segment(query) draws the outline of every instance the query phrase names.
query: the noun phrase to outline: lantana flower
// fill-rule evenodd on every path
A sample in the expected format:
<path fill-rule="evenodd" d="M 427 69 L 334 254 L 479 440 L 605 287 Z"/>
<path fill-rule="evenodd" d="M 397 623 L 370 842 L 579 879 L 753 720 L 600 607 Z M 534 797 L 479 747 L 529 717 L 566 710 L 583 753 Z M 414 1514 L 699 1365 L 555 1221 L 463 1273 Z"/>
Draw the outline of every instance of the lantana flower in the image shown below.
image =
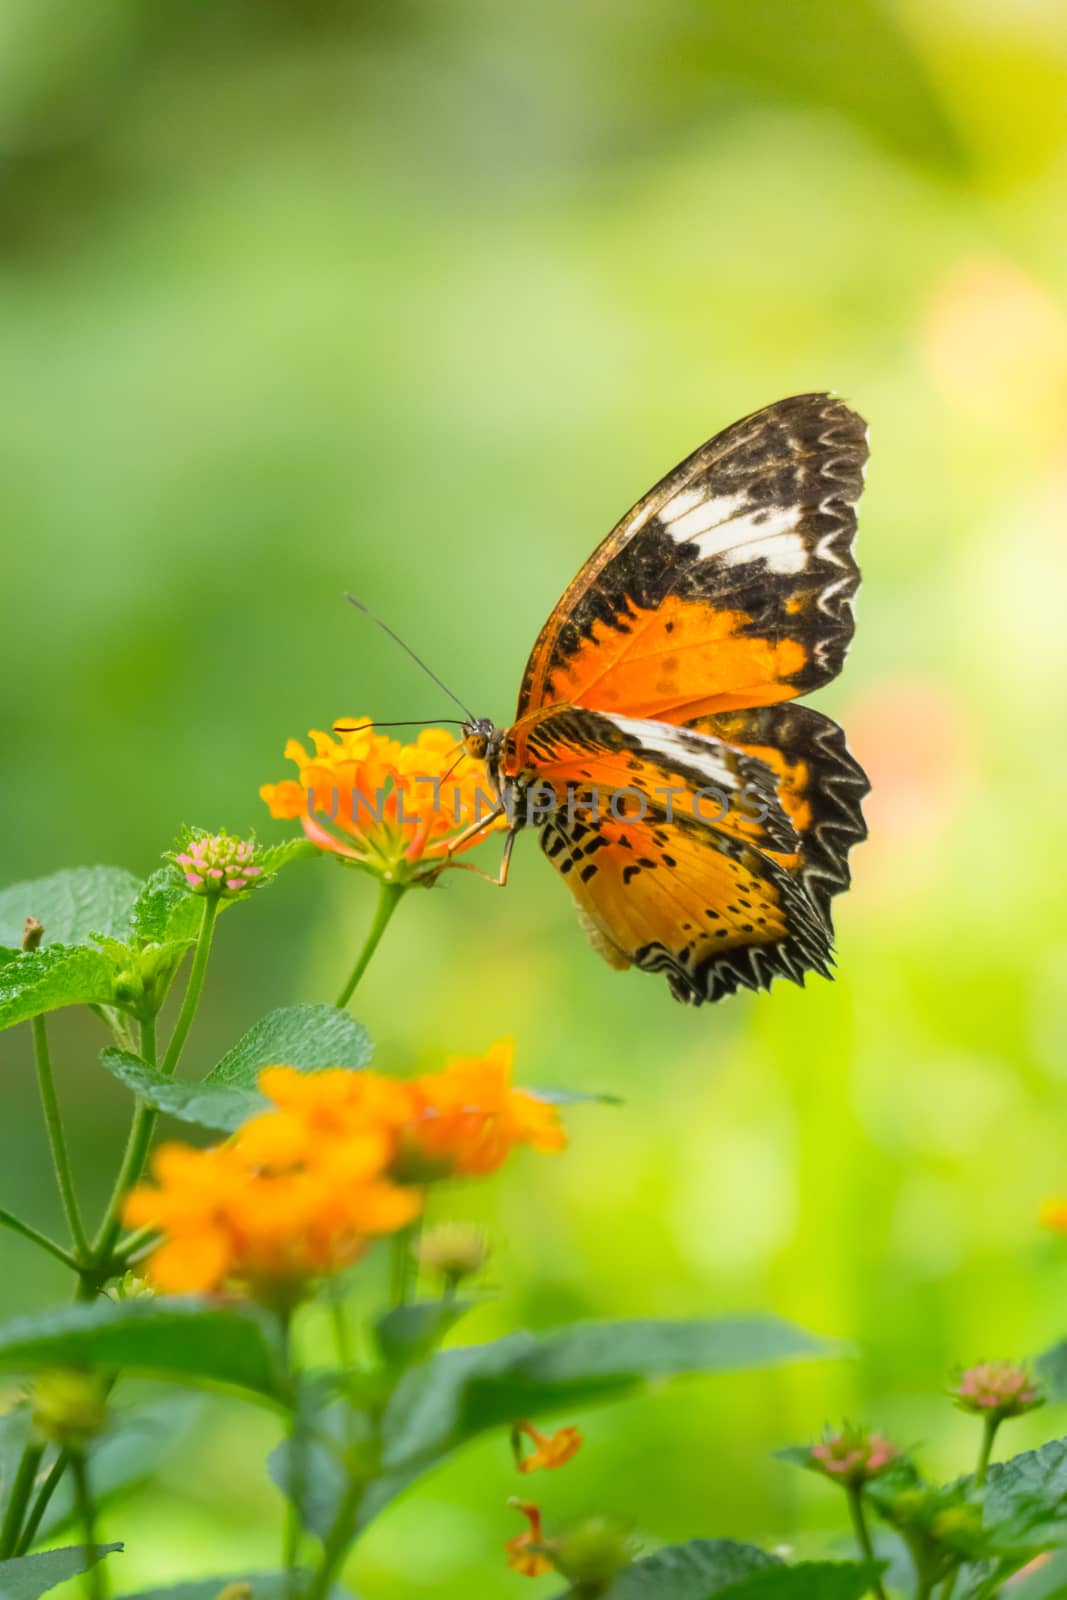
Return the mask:
<path fill-rule="evenodd" d="M 1041 1226 L 1051 1231 L 1061 1233 L 1067 1233 L 1067 1198 L 1060 1196 L 1047 1199 L 1042 1205 L 1040 1212 L 1040 1222 Z"/>
<path fill-rule="evenodd" d="M 290 739 L 284 753 L 297 767 L 299 777 L 261 786 L 260 793 L 275 818 L 298 818 L 308 839 L 325 851 L 391 881 L 400 883 L 432 877 L 453 854 L 470 849 L 507 823 L 503 817 L 488 821 L 495 804 L 482 762 L 465 754 L 453 735 L 442 728 L 425 728 L 410 745 L 376 732 L 367 718 L 335 724 L 334 734 L 310 730 L 311 754 L 299 740 Z M 471 830 L 480 817 L 486 819 L 484 828 Z"/>
<path fill-rule="evenodd" d="M 279 1147 L 265 1160 L 263 1118 L 256 1119 L 247 1145 L 239 1133 L 224 1145 L 201 1151 L 181 1144 L 162 1145 L 156 1152 L 152 1168 L 155 1184 L 140 1184 L 128 1194 L 123 1212 L 127 1226 L 158 1228 L 165 1238 L 146 1263 L 148 1280 L 161 1291 L 179 1293 L 216 1291 L 232 1284 L 270 1303 L 298 1296 L 307 1281 L 339 1271 L 360 1258 L 374 1238 L 407 1227 L 420 1213 L 423 1198 L 417 1189 L 392 1182 L 384 1173 L 390 1150 L 388 1139 L 370 1130 L 356 1137 L 327 1140 L 312 1158 L 295 1156 Z"/>
<path fill-rule="evenodd" d="M 950 1394 L 961 1409 L 980 1415 L 1001 1420 L 1022 1415 L 1044 1404 L 1044 1396 L 1023 1367 L 1007 1360 L 978 1364 L 964 1371 Z"/>
<path fill-rule="evenodd" d="M 443 1162 L 453 1176 L 485 1176 L 499 1169 L 515 1146 L 526 1145 L 547 1153 L 566 1148 L 566 1135 L 560 1124 L 557 1108 L 530 1092 L 512 1086 L 514 1042 L 502 1038 L 480 1057 L 457 1056 L 449 1059 L 443 1072 L 416 1080 L 424 1109 L 414 1134 L 421 1151 L 432 1160 Z"/>
<path fill-rule="evenodd" d="M 202 1151 L 179 1143 L 161 1146 L 153 1160 L 154 1183 L 141 1183 L 128 1194 L 123 1215 L 128 1226 L 156 1228 L 164 1237 L 145 1267 L 149 1284 L 166 1292 L 211 1292 L 233 1285 L 271 1304 L 297 1298 L 307 1283 L 357 1262 L 376 1238 L 408 1227 L 423 1210 L 423 1185 L 436 1177 L 492 1173 L 519 1144 L 555 1151 L 567 1143 L 555 1108 L 510 1085 L 511 1046 L 497 1045 L 484 1058 L 459 1058 L 462 1097 L 457 1097 L 455 1062 L 440 1074 L 405 1080 L 337 1068 L 307 1074 L 285 1064 L 264 1068 L 257 1081 L 271 1108 L 247 1120 L 228 1142 Z"/>

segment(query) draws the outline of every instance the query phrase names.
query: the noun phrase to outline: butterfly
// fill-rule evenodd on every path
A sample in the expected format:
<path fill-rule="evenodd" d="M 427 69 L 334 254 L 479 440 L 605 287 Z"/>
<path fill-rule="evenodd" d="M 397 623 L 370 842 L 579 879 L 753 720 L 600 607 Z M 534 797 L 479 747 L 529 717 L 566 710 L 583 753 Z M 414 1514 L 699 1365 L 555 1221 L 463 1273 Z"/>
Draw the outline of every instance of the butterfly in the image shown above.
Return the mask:
<path fill-rule="evenodd" d="M 849 886 L 848 851 L 867 835 L 860 805 L 870 786 L 833 720 L 795 701 L 838 675 L 854 631 L 852 604 L 860 576 L 852 550 L 867 451 L 866 424 L 837 397 L 818 393 L 785 398 L 737 422 L 701 445 L 636 504 L 593 553 L 553 609 L 528 657 L 513 725 L 502 729 L 483 717 L 462 723 L 465 752 L 484 761 L 492 789 L 510 821 L 501 884 L 517 832 L 536 823 L 542 850 L 573 891 L 581 921 L 595 948 L 612 967 L 663 973 L 676 999 L 698 1005 L 744 989 L 765 989 L 780 975 L 802 984 L 808 970 L 830 976 L 833 898 Z"/>

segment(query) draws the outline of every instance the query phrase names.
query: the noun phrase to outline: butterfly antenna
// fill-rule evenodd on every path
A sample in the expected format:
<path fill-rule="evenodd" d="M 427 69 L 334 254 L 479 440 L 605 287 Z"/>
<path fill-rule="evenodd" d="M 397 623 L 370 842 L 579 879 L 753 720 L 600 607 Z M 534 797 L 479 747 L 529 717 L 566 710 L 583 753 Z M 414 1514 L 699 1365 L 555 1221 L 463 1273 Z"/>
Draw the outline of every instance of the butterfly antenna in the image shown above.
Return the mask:
<path fill-rule="evenodd" d="M 456 705 L 465 712 L 467 720 L 472 721 L 477 720 L 474 713 L 465 705 L 398 634 L 350 593 L 345 593 L 346 600 L 371 620 L 401 647 Z"/>
<path fill-rule="evenodd" d="M 374 728 L 383 728 L 425 726 L 432 724 L 461 727 L 463 723 L 458 719 L 429 717 L 424 719 L 407 719 L 400 721 L 383 721 L 375 720 L 357 724 L 338 721 L 333 724 L 333 731 L 348 733 Z"/>

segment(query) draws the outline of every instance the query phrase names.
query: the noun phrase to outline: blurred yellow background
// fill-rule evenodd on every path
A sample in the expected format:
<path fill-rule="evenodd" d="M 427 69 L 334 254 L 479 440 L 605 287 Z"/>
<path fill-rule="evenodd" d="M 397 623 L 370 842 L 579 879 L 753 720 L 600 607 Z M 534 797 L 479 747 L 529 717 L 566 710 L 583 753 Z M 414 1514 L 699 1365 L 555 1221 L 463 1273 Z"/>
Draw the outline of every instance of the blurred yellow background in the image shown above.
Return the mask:
<path fill-rule="evenodd" d="M 1065 782 L 1067 415 L 1067 20 L 1057 0 L 660 0 L 524 5 L 434 0 L 5 1 L 0 12 L 0 472 L 3 484 L 4 882 L 96 860 L 148 873 L 182 821 L 282 838 L 256 791 L 285 774 L 284 741 L 345 714 L 447 715 L 443 696 L 339 598 L 348 587 L 381 611 L 480 713 L 509 718 L 527 650 L 554 599 L 616 516 L 706 435 L 794 390 L 836 388 L 871 421 L 872 463 L 861 514 L 859 628 L 844 677 L 818 702 L 842 720 L 876 787 L 839 925 L 839 980 L 693 1012 L 672 1002 L 662 981 L 610 972 L 584 943 L 565 887 L 524 838 L 505 894 L 456 872 L 439 892 L 408 897 L 357 999 L 386 1067 L 406 1068 L 515 1034 L 520 1080 L 622 1093 L 625 1109 L 577 1108 L 566 1158 L 520 1162 L 489 1192 L 456 1193 L 456 1212 L 491 1222 L 501 1298 L 467 1325 L 473 1337 L 580 1316 L 773 1311 L 856 1343 L 856 1360 L 690 1385 L 589 1416 L 584 1454 L 543 1489 L 549 1518 L 600 1507 L 663 1539 L 730 1534 L 824 1551 L 840 1510 L 831 1491 L 767 1456 L 844 1415 L 870 1421 L 948 1472 L 971 1458 L 971 1426 L 941 1395 L 954 1362 L 1032 1353 L 1067 1332 L 1067 1260 L 1035 1226 L 1041 1197 L 1067 1185 L 1067 969 L 1059 831 Z M 281 1503 L 262 1466 L 273 1423 L 220 1399 L 156 1484 L 104 1517 L 102 1534 L 127 1540 L 121 1587 L 276 1563 Z M 295 868 L 223 928 L 187 1067 L 203 1070 L 268 1006 L 335 994 L 373 907 L 371 883 L 323 862 Z M 346 1575 L 363 1600 L 553 1593 L 505 1572 L 500 1544 L 518 1530 L 504 1440 L 473 1448 L 382 1517 Z M 125 1092 L 93 1064 L 104 1033 L 88 1015 L 63 1014 L 51 1029 L 86 1186 L 103 1198 L 125 1127 Z M 25 1032 L 3 1035 L 0 1189 L 44 1226 L 58 1226 Z M 0 1237 L 5 1311 L 66 1296 L 62 1272 Z M 1013 1426 L 1015 1447 L 1065 1427 L 1048 1412 Z"/>

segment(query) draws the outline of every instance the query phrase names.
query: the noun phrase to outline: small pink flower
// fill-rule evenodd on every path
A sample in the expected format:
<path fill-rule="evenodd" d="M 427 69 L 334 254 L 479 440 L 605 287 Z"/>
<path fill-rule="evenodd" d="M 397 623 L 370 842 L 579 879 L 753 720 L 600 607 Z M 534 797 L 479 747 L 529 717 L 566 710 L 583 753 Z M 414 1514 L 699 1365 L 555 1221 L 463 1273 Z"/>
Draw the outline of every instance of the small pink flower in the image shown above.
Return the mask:
<path fill-rule="evenodd" d="M 811 1448 L 811 1463 L 819 1470 L 836 1481 L 849 1485 L 858 1485 L 876 1478 L 897 1458 L 898 1450 L 881 1435 L 858 1428 L 846 1427 L 836 1434 L 832 1434 Z"/>
<path fill-rule="evenodd" d="M 264 869 L 254 861 L 254 843 L 233 838 L 223 831 L 215 835 L 201 834 L 190 840 L 185 849 L 173 858 L 182 871 L 189 887 L 196 893 L 221 895 L 231 897 L 250 889 Z"/>
<path fill-rule="evenodd" d="M 1043 1404 L 1044 1398 L 1037 1386 L 1021 1366 L 1007 1361 L 980 1363 L 964 1371 L 951 1393 L 960 1408 L 974 1413 L 1002 1419 L 1021 1415 Z"/>

